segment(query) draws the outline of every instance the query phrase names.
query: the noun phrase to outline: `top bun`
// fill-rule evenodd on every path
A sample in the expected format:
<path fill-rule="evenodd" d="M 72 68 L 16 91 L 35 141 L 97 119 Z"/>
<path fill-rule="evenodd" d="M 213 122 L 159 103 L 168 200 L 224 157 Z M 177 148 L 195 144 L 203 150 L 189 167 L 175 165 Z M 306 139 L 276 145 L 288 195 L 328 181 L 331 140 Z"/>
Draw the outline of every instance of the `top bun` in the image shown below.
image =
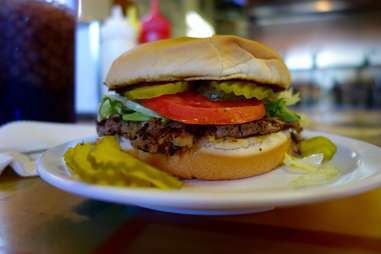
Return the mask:
<path fill-rule="evenodd" d="M 290 73 L 279 55 L 273 50 L 258 42 L 246 39 L 236 36 L 228 36 L 219 35 L 207 38 L 197 38 L 183 37 L 172 39 L 162 40 L 143 44 L 123 54 L 114 61 L 106 79 L 106 85 L 111 89 L 115 89 L 143 82 L 153 82 L 189 80 L 219 80 L 242 79 L 270 85 L 285 89 L 289 87 L 291 80 Z"/>

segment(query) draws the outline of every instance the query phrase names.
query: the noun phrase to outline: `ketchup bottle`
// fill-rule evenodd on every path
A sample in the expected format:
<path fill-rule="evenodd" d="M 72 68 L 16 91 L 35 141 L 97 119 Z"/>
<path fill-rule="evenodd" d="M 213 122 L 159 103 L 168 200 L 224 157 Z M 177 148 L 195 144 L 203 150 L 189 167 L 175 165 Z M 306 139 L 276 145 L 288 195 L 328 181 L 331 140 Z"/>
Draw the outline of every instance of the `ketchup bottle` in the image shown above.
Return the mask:
<path fill-rule="evenodd" d="M 159 4 L 159 0 L 151 0 L 151 7 L 150 14 L 144 17 L 141 23 L 141 28 L 138 40 L 140 44 L 141 43 L 163 39 L 170 38 L 171 32 L 171 24 L 165 17 L 161 15 L 160 10 Z"/>

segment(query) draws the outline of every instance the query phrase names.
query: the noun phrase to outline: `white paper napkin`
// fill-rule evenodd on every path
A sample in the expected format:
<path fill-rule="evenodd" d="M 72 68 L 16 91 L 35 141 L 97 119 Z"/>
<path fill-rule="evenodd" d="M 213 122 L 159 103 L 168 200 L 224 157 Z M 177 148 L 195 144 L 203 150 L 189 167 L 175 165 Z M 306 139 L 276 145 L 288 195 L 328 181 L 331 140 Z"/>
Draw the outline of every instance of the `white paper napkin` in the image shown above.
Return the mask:
<path fill-rule="evenodd" d="M 34 176 L 38 173 L 36 173 L 36 169 L 35 160 L 26 155 L 16 152 L 11 151 L 7 152 L 4 152 L 0 153 L 0 174 L 3 172 L 8 165 L 20 176 L 26 177 L 30 176 Z"/>
<path fill-rule="evenodd" d="M 35 164 L 35 159 L 39 156 L 31 156 L 23 153 L 32 153 L 36 151 L 42 151 L 69 141 L 96 134 L 95 125 L 89 124 L 69 124 L 53 123 L 29 121 L 17 121 L 4 125 L 0 127 L 0 175 L 8 165 L 19 175 L 25 177 L 30 176 L 34 176 L 37 174 Z"/>

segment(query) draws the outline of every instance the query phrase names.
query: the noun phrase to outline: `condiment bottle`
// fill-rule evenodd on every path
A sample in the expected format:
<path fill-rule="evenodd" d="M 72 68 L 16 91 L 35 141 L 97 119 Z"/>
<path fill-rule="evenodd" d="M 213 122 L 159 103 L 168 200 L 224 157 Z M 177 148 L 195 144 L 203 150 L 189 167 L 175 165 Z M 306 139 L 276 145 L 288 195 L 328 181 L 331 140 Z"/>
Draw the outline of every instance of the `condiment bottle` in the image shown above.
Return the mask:
<path fill-rule="evenodd" d="M 101 29 L 101 69 L 102 81 L 104 81 L 106 77 L 108 71 L 111 66 L 112 62 L 119 56 L 123 53 L 132 48 L 136 45 L 137 30 L 135 26 L 130 23 L 129 19 L 124 17 L 120 6 L 118 4 L 112 8 L 112 15 L 108 18 L 106 20 Z"/>
<path fill-rule="evenodd" d="M 170 38 L 171 34 L 171 24 L 160 12 L 159 0 L 151 0 L 151 8 L 149 16 L 144 17 L 141 23 L 141 28 L 139 36 L 139 43 L 141 43 L 158 40 L 163 39 Z"/>

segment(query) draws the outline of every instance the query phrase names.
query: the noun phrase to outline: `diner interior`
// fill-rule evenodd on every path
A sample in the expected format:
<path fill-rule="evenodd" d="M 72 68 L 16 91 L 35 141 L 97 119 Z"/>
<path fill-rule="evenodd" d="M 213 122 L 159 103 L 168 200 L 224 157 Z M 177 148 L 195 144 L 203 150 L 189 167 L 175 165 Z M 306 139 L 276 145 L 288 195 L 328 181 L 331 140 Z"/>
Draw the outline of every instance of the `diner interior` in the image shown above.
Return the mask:
<path fill-rule="evenodd" d="M 362 138 L 370 142 L 380 144 L 381 131 L 379 123 L 381 122 L 381 29 L 381 4 L 376 1 L 309 1 L 289 0 L 285 1 L 269 0 L 215 0 L 201 1 L 173 0 L 160 2 L 162 14 L 171 22 L 171 37 L 184 36 L 206 37 L 215 34 L 233 34 L 257 40 L 277 50 L 282 56 L 291 73 L 293 90 L 300 92 L 301 101 L 294 107 L 299 111 L 306 113 L 315 122 L 311 127 Z M 145 0 L 133 1 L 110 1 L 100 0 L 82 1 L 79 24 L 77 28 L 76 55 L 76 111 L 80 120 L 95 116 L 100 97 L 105 90 L 103 83 L 110 64 L 110 59 L 104 59 L 102 51 L 109 55 L 107 45 L 102 38 L 102 30 L 110 17 L 112 6 L 119 5 L 132 23 L 140 17 L 148 14 L 150 10 L 150 1 Z M 357 128 L 363 128 L 370 131 L 364 132 Z"/>
<path fill-rule="evenodd" d="M 77 253 L 188 254 L 211 253 L 287 253 L 374 254 L 381 252 L 381 1 L 373 0 L 0 0 L 0 253 L 45 253 L 60 254 Z M 177 122 L 139 104 L 142 100 L 125 97 L 114 101 L 109 98 L 105 114 L 101 109 L 105 102 L 104 95 L 108 93 L 105 81 L 113 62 L 122 54 L 154 41 L 185 36 L 205 39 L 214 35 L 234 35 L 260 42 L 277 51 L 291 74 L 291 88 L 301 99 L 287 110 L 298 120 L 281 122 L 276 114 L 272 121 L 287 127 L 288 140 L 300 142 L 319 136 L 313 148 L 318 151 L 305 156 L 297 146 L 285 148 L 281 163 L 273 171 L 237 180 L 181 179 L 138 159 L 138 153 L 128 152 L 132 145 L 114 133 L 100 130 L 100 124 L 115 116 L 133 132 L 134 120 L 145 126 L 146 122 L 155 121 L 152 129 L 161 135 L 162 125 Z M 239 137 L 226 135 L 219 139 L 209 135 L 207 142 L 233 141 L 231 146 L 221 148 L 225 155 L 243 144 L 249 149 L 257 143 L 246 143 Z M 263 118 L 268 116 L 264 99 L 238 97 L 235 93 L 233 102 L 262 103 Z M 207 123 L 203 126 L 214 130 L 230 123 Z M 310 186 L 293 186 L 291 179 L 302 179 L 298 184 L 308 182 Z M 252 119 L 239 124 L 239 135 L 243 135 L 241 125 L 253 123 Z M 137 118 L 124 120 L 123 110 Z M 248 139 L 265 143 L 262 138 L 246 135 Z M 171 150 L 163 157 L 167 159 L 178 151 Z M 96 148 L 107 148 L 91 158 Z M 179 189 L 166 190 L 169 182 Z M 183 149 L 188 149 L 197 142 L 192 141 Z M 267 161 L 274 161 L 274 156 L 267 155 Z M 135 106 L 128 109 L 126 99 Z M 104 147 L 99 140 L 110 141 Z M 278 92 L 270 82 L 271 92 Z M 257 88 L 265 85 L 250 82 Z M 110 113 L 116 104 L 119 111 Z M 181 122 L 185 130 L 193 129 Z M 127 176 L 128 166 L 134 174 Z M 298 149 L 294 157 L 287 155 Z M 108 159 L 99 163 L 95 158 Z M 318 178 L 309 178 L 310 173 Z M 153 189 L 158 186 L 165 190 Z"/>

